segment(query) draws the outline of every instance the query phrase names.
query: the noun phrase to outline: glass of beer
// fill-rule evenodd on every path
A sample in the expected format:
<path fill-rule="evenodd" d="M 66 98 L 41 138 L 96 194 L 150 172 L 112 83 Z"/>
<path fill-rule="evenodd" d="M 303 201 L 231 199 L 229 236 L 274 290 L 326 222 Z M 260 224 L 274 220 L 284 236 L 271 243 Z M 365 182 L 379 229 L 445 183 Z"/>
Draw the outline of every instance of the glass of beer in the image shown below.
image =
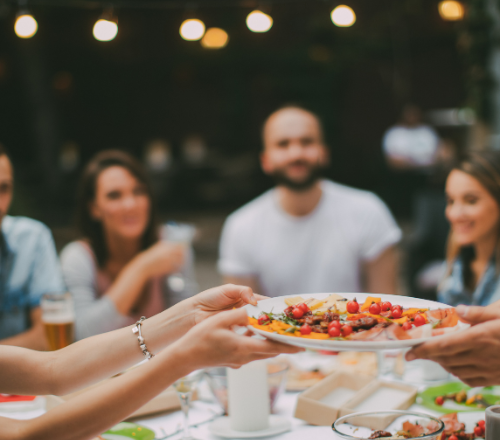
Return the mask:
<path fill-rule="evenodd" d="M 57 350 L 66 347 L 72 343 L 74 339 L 74 327 L 75 317 L 73 301 L 72 297 L 70 293 L 49 293 L 43 295 L 41 300 L 42 320 L 46 336 L 50 350 Z"/>

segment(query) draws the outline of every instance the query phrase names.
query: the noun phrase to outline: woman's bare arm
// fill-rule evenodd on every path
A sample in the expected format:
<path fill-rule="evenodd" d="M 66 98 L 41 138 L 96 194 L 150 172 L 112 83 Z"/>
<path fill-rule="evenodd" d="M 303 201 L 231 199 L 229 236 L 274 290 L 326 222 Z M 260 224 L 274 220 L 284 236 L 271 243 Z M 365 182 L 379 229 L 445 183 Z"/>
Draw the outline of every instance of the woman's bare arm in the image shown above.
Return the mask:
<path fill-rule="evenodd" d="M 269 358 L 282 353 L 293 353 L 303 350 L 266 340 L 260 340 L 236 334 L 230 329 L 235 325 L 245 325 L 247 321 L 246 313 L 242 310 L 233 310 L 208 319 L 191 329 L 184 337 L 162 352 L 149 362 L 97 388 L 92 389 L 57 407 L 40 417 L 26 421 L 17 421 L 0 417 L 0 440 L 32 440 L 44 438 L 56 438 L 60 440 L 81 440 L 90 439 L 108 429 L 124 419 L 176 380 L 194 370 L 220 365 L 224 366 L 237 367 L 254 360 Z M 111 356 L 105 356 L 99 366 L 111 360 Z"/>
<path fill-rule="evenodd" d="M 132 333 L 131 326 L 122 329 L 84 339 L 56 352 L 37 352 L 16 347 L 0 346 L 0 392 L 15 394 L 47 394 L 64 395 L 90 385 L 124 370 L 144 359 L 136 337 Z M 168 309 L 144 322 L 142 331 L 149 350 L 154 353 L 158 353 L 165 347 L 180 338 L 196 324 L 217 313 L 249 303 L 256 303 L 257 298 L 248 287 L 226 285 L 207 290 Z"/>

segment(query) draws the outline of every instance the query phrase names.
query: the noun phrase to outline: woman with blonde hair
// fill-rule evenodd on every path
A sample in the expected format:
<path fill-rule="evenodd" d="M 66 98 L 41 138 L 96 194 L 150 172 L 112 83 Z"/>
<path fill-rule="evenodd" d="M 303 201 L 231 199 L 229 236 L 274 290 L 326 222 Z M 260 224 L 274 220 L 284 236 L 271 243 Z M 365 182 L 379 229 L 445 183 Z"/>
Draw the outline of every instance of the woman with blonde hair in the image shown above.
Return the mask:
<path fill-rule="evenodd" d="M 469 152 L 451 171 L 446 181 L 446 193 L 447 199 L 446 216 L 451 225 L 451 229 L 448 241 L 447 258 L 448 272 L 438 291 L 438 299 L 442 302 L 452 305 L 464 304 L 471 305 L 487 305 L 500 299 L 500 152 L 494 151 Z"/>

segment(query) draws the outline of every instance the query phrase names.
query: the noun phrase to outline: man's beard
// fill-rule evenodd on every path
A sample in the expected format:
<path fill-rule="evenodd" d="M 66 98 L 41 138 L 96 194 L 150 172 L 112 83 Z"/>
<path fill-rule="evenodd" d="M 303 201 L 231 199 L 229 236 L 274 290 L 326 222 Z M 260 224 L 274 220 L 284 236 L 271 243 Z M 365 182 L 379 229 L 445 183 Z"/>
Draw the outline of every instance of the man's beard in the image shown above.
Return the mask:
<path fill-rule="evenodd" d="M 275 181 L 277 185 L 285 187 L 293 191 L 300 192 L 309 190 L 323 175 L 324 166 L 319 164 L 309 165 L 308 163 L 301 161 L 297 161 L 291 165 L 306 165 L 309 169 L 309 173 L 302 180 L 294 180 L 289 177 L 286 172 L 286 168 L 274 170 L 270 175 Z"/>

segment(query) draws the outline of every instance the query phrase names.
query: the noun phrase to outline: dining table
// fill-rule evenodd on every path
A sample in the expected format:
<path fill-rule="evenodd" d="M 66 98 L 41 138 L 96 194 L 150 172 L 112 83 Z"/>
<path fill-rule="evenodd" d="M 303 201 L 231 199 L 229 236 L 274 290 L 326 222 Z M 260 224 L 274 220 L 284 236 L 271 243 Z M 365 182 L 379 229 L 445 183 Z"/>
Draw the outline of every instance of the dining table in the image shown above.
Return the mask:
<path fill-rule="evenodd" d="M 286 391 L 278 397 L 272 413 L 287 418 L 290 422 L 290 430 L 278 435 L 265 437 L 266 439 L 281 440 L 306 440 L 311 439 L 340 440 L 334 433 L 331 426 L 313 426 L 302 420 L 294 417 L 295 408 L 300 392 L 296 391 Z M 210 432 L 210 424 L 217 418 L 223 416 L 223 411 L 221 407 L 215 400 L 206 381 L 202 379 L 198 388 L 198 399 L 192 402 L 189 414 L 189 418 L 192 436 L 196 439 L 203 440 L 222 440 Z M 180 409 L 131 420 L 134 422 L 155 431 L 157 440 L 181 440 L 184 416 Z M 415 378 L 411 373 L 399 378 L 391 373 L 382 375 L 379 379 L 385 381 L 392 381 L 414 385 L 421 392 L 428 387 L 444 382 L 421 382 L 418 368 L 413 368 Z M 478 421 L 485 418 L 485 411 L 460 412 L 459 419 L 466 424 L 467 432 L 471 432 Z M 32 411 L 19 413 L 0 413 L 1 416 L 23 419 L 37 417 L 44 413 L 43 408 Z M 439 417 L 442 414 L 419 404 L 418 400 L 408 409 L 410 410 Z M 450 377 L 447 381 L 456 380 L 456 378 Z"/>

